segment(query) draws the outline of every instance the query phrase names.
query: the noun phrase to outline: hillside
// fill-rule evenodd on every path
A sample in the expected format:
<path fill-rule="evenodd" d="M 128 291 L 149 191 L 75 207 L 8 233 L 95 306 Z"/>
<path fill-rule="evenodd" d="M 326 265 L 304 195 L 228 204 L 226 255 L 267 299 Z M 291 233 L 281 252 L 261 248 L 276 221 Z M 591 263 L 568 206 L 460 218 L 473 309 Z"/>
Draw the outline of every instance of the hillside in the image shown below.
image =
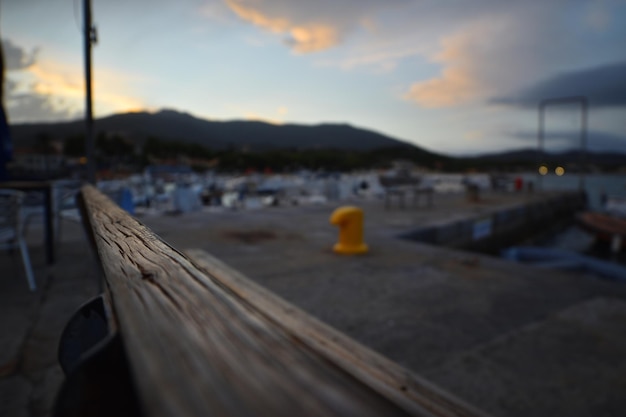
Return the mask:
<path fill-rule="evenodd" d="M 155 113 L 134 113 L 118 114 L 96 120 L 95 127 L 97 133 L 102 132 L 121 134 L 137 143 L 143 143 L 148 137 L 200 144 L 211 149 L 243 149 L 255 151 L 278 149 L 295 149 L 299 150 L 320 149 L 335 149 L 369 151 L 381 148 L 394 148 L 403 147 L 415 149 L 415 146 L 378 133 L 344 124 L 298 125 L 294 124 L 276 125 L 255 121 L 211 121 L 198 118 L 191 115 L 170 110 L 165 110 Z M 84 134 L 84 125 L 82 121 L 57 123 L 19 124 L 11 127 L 15 147 L 28 146 L 36 141 L 39 134 L 46 133 L 56 139 L 65 139 L 69 137 Z"/>
<path fill-rule="evenodd" d="M 395 159 L 409 159 L 423 166 L 438 169 L 461 171 L 468 169 L 490 170 L 523 169 L 534 169 L 539 160 L 538 150 L 530 148 L 476 156 L 455 158 L 426 150 L 417 146 L 372 131 L 342 124 L 299 125 L 295 124 L 277 125 L 255 121 L 214 121 L 197 118 L 189 114 L 170 110 L 163 110 L 156 113 L 147 112 L 118 114 L 99 119 L 95 123 L 96 133 L 118 134 L 137 144 L 142 144 L 150 137 L 168 141 L 201 145 L 212 151 L 240 154 L 242 150 L 258 154 L 263 153 L 266 159 L 282 161 L 283 165 L 290 162 L 317 161 L 313 165 L 325 166 L 332 160 L 334 166 L 358 167 L 371 166 Z M 84 135 L 83 120 L 57 123 L 20 124 L 11 126 L 15 148 L 28 147 L 35 144 L 42 133 L 53 139 L 65 139 Z M 586 163 L 609 170 L 622 169 L 626 155 L 616 152 L 587 152 Z M 579 151 L 572 150 L 558 153 L 546 153 L 541 159 L 544 163 L 569 165 L 580 163 Z M 233 157 L 247 165 L 261 156 Z M 229 159 L 222 154 L 222 160 Z M 301 151 L 310 151 L 303 155 Z"/>
<path fill-rule="evenodd" d="M 626 155 L 620 152 L 609 152 L 587 151 L 583 160 L 579 150 L 570 150 L 559 152 L 544 152 L 541 158 L 538 150 L 534 149 L 521 149 L 516 150 L 490 154 L 485 154 L 469 158 L 470 160 L 479 161 L 483 163 L 504 164 L 535 164 L 540 161 L 545 163 L 558 164 L 580 163 L 584 161 L 587 163 L 602 166 L 618 166 L 626 164 Z"/>

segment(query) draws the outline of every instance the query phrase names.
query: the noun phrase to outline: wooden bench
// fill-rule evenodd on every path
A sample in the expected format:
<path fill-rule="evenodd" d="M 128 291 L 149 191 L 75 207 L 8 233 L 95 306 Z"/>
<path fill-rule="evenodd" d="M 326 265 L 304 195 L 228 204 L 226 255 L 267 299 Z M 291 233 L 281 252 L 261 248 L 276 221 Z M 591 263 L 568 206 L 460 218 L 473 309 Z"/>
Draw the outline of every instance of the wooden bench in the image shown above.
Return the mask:
<path fill-rule="evenodd" d="M 394 363 L 317 320 L 253 282 L 205 252 L 197 250 L 182 252 L 172 247 L 94 188 L 86 185 L 80 195 L 83 216 L 102 269 L 108 320 L 120 337 L 142 414 L 146 416 L 299 416 L 478 416 L 483 414 Z"/>

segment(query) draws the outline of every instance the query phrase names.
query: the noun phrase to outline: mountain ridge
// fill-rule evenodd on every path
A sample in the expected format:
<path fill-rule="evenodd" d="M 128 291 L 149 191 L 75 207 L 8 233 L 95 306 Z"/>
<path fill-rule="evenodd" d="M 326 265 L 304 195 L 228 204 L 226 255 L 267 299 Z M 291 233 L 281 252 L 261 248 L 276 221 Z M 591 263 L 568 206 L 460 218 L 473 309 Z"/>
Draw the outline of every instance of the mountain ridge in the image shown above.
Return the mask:
<path fill-rule="evenodd" d="M 103 132 L 121 134 L 136 143 L 142 143 L 149 137 L 156 137 L 160 139 L 197 143 L 212 149 L 221 149 L 230 148 L 252 150 L 266 150 L 287 148 L 300 150 L 330 148 L 358 150 L 373 150 L 378 148 L 401 147 L 422 149 L 421 147 L 371 130 L 359 128 L 345 123 L 326 123 L 307 125 L 290 123 L 277 125 L 260 121 L 244 121 L 238 120 L 224 121 L 199 118 L 190 114 L 167 109 L 155 113 L 141 112 L 115 114 L 98 119 L 94 122 L 96 134 Z M 84 123 L 80 120 L 52 123 L 32 123 L 18 124 L 11 126 L 15 146 L 24 146 L 36 142 L 38 134 L 45 133 L 59 139 L 84 134 Z M 434 153 L 423 149 L 426 153 Z"/>
<path fill-rule="evenodd" d="M 141 145 L 149 138 L 198 144 L 213 150 L 223 150 L 259 152 L 287 150 L 291 151 L 334 150 L 353 152 L 374 152 L 385 149 L 395 149 L 394 157 L 411 159 L 417 162 L 435 166 L 438 161 L 447 161 L 459 169 L 477 166 L 533 165 L 539 161 L 539 151 L 530 147 L 498 152 L 490 152 L 469 156 L 453 156 L 431 151 L 414 144 L 399 140 L 378 132 L 353 126 L 347 123 L 324 123 L 309 125 L 291 123 L 277 125 L 261 121 L 225 120 L 202 119 L 189 113 L 168 109 L 163 109 L 155 113 L 145 112 L 120 113 L 97 119 L 95 123 L 96 134 L 103 132 L 120 135 L 127 138 L 137 145 Z M 24 123 L 11 126 L 15 149 L 35 145 L 39 135 L 43 133 L 54 139 L 63 139 L 84 135 L 84 122 L 80 120 L 53 123 Z M 626 154 L 617 152 L 588 151 L 586 162 L 599 165 L 625 166 Z M 580 159 L 577 149 L 551 152 L 545 152 L 542 158 L 544 163 L 578 163 Z"/>

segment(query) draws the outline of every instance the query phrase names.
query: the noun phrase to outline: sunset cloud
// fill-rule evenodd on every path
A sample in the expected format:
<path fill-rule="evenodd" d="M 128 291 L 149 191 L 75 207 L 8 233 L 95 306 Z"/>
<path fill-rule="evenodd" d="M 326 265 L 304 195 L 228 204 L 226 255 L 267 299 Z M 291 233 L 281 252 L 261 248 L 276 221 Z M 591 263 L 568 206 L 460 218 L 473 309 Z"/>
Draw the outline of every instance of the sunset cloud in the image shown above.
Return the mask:
<path fill-rule="evenodd" d="M 29 121 L 44 121 L 77 118 L 83 113 L 85 95 L 82 68 L 48 59 L 38 59 L 35 52 L 28 53 L 22 48 L 6 40 L 3 45 L 9 45 L 6 55 L 7 67 L 13 69 L 7 75 L 7 90 L 6 103 L 10 121 L 14 123 Z M 145 107 L 141 101 L 124 93 L 131 81 L 129 76 L 110 70 L 99 68 L 94 72 L 94 107 L 96 114 L 104 114 L 116 112 L 136 110 Z"/>
<path fill-rule="evenodd" d="M 245 4 L 245 0 L 226 0 L 226 3 L 232 11 L 236 13 L 238 17 L 255 25 L 261 27 L 274 33 L 287 35 L 285 41 L 296 53 L 305 53 L 314 52 L 330 48 L 338 43 L 340 38 L 338 29 L 328 24 L 314 22 L 304 23 L 297 23 L 285 17 L 279 16 L 272 16 Z"/>
<path fill-rule="evenodd" d="M 84 84 L 81 75 L 71 67 L 71 69 L 53 61 L 45 61 L 34 64 L 25 71 L 32 75 L 34 80 L 32 87 L 33 92 L 44 95 L 55 95 L 73 99 L 84 97 Z"/>
<path fill-rule="evenodd" d="M 64 99 L 46 94 L 35 93 L 31 91 L 21 91 L 18 84 L 10 84 L 9 92 L 7 90 L 6 106 L 10 123 L 16 123 L 36 121 L 50 121 L 71 119 L 77 117 L 78 113 L 72 109 Z"/>
<path fill-rule="evenodd" d="M 468 103 L 483 93 L 484 87 L 481 83 L 477 66 L 476 44 L 485 36 L 485 29 L 480 26 L 475 26 L 469 29 L 445 38 L 441 42 L 441 49 L 429 60 L 442 66 L 440 74 L 434 78 L 414 83 L 404 97 L 415 102 L 423 107 L 430 108 L 452 107 Z"/>
<path fill-rule="evenodd" d="M 621 112 L 625 108 L 624 71 L 626 35 L 626 2 L 622 0 L 558 0 L 518 2 L 495 0 L 456 1 L 452 4 L 438 0 L 249 0 L 102 1 L 93 12 L 101 38 L 93 50 L 95 116 L 164 105 L 219 120 L 246 118 L 274 122 L 317 124 L 335 120 L 369 128 L 434 149 L 504 148 L 522 143 L 507 131 L 532 130 L 536 118 L 529 116 L 538 97 L 559 94 L 588 94 L 593 111 L 589 128 L 618 133 L 623 131 Z M 66 120 L 84 114 L 84 74 L 80 14 L 59 6 L 59 0 L 40 1 L 35 9 L 32 0 L 10 0 L 2 3 L 2 32 L 12 36 L 3 42 L 7 61 L 7 110 L 12 121 Z"/>
<path fill-rule="evenodd" d="M 31 85 L 31 92 L 42 96 L 59 98 L 67 106 L 69 111 L 75 113 L 83 110 L 85 96 L 83 75 L 79 68 L 62 64 L 54 61 L 46 60 L 29 67 L 26 71 L 33 76 L 34 81 Z M 146 107 L 140 100 L 123 93 L 128 87 L 130 77 L 110 70 L 98 69 L 94 74 L 94 83 L 93 92 L 95 113 L 101 115 L 116 112 L 132 111 Z"/>
<path fill-rule="evenodd" d="M 282 33 L 288 31 L 293 25 L 288 19 L 280 17 L 272 17 L 265 14 L 261 11 L 255 9 L 251 6 L 246 6 L 242 0 L 226 0 L 226 5 L 242 19 L 275 33 Z"/>
<path fill-rule="evenodd" d="M 470 131 L 466 131 L 463 135 L 463 138 L 468 141 L 474 142 L 478 141 L 483 140 L 486 136 L 485 132 L 481 130 L 468 130 Z"/>
<path fill-rule="evenodd" d="M 35 63 L 37 53 L 36 49 L 29 52 L 15 44 L 9 39 L 1 39 L 5 65 L 5 69 L 8 71 L 21 70 L 29 67 Z"/>
<path fill-rule="evenodd" d="M 394 70 L 400 62 L 404 59 L 425 54 L 428 48 L 420 45 L 413 45 L 409 46 L 399 45 L 378 45 L 351 52 L 346 56 L 334 61 L 328 60 L 320 61 L 319 66 L 337 67 L 347 71 L 363 67 L 371 68 L 378 73 L 384 73 Z"/>
<path fill-rule="evenodd" d="M 605 151 L 618 150 L 622 152 L 626 152 L 626 137 L 622 132 L 618 133 L 593 129 L 587 132 L 587 149 L 593 151 Z M 552 150 L 559 150 L 574 149 L 580 146 L 581 141 L 579 130 L 553 130 L 545 133 L 544 138 Z M 532 130 L 514 132 L 512 136 L 516 139 L 521 141 L 525 147 L 531 145 L 536 145 L 537 141 L 537 132 Z"/>
<path fill-rule="evenodd" d="M 584 96 L 588 98 L 591 104 L 597 107 L 626 107 L 626 60 L 599 66 L 561 73 L 540 81 L 519 91 L 511 93 L 507 96 L 492 99 L 492 103 L 531 107 L 536 107 L 542 99 L 573 96 Z"/>
<path fill-rule="evenodd" d="M 281 120 L 273 118 L 268 118 L 253 112 L 249 112 L 244 115 L 244 119 L 248 121 L 253 121 L 266 123 L 276 125 L 281 125 L 285 122 Z"/>
<path fill-rule="evenodd" d="M 116 70 L 104 68 L 100 68 L 95 72 L 94 79 L 94 97 L 96 101 L 96 110 L 100 115 L 116 112 L 137 111 L 149 108 L 143 100 L 127 93 L 128 91 L 132 91 L 132 84 L 140 81 L 145 83 L 147 76 L 137 76 L 120 72 Z"/>
<path fill-rule="evenodd" d="M 284 41 L 291 46 L 294 51 L 300 53 L 306 53 L 320 51 L 331 47 L 339 43 L 339 33 L 337 29 L 328 25 L 318 24 L 311 24 L 304 26 L 296 26 L 290 29 L 290 37 Z"/>
<path fill-rule="evenodd" d="M 224 0 L 225 4 L 241 19 L 276 34 L 284 35 L 284 43 L 297 53 L 308 53 L 322 51 L 339 45 L 346 37 L 350 33 L 360 28 L 368 32 L 374 33 L 379 29 L 372 16 L 378 11 L 401 5 L 407 5 L 406 0 L 390 0 L 384 3 L 377 0 L 344 0 L 340 2 L 332 0 L 318 0 L 314 2 L 301 0 Z"/>
<path fill-rule="evenodd" d="M 437 108 L 457 106 L 468 102 L 474 97 L 477 90 L 477 86 L 471 75 L 463 67 L 452 67 L 444 69 L 440 76 L 426 81 L 416 83 L 411 86 L 406 96 L 407 98 L 416 102 L 422 107 L 431 108 Z"/>
<path fill-rule="evenodd" d="M 11 123 L 16 123 L 28 121 L 47 121 L 72 118 L 76 115 L 77 108 L 73 106 L 67 95 L 57 95 L 54 90 L 56 86 L 65 82 L 43 70 L 38 61 L 38 53 L 36 49 L 30 52 L 8 39 L 2 40 L 7 71 L 5 101 L 8 118 Z"/>

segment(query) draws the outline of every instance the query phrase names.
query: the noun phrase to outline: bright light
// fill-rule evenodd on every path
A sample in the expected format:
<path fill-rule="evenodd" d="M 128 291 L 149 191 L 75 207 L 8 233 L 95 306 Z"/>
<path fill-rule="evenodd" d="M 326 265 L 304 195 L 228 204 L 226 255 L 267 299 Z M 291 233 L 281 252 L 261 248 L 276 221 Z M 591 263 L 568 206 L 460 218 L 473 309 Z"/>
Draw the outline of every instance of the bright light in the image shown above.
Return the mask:
<path fill-rule="evenodd" d="M 560 166 L 555 169 L 555 174 L 558 176 L 560 176 L 564 175 L 565 171 L 566 170 L 562 167 Z"/>
<path fill-rule="evenodd" d="M 542 175 L 542 176 L 547 174 L 548 172 L 548 167 L 544 165 L 543 165 L 539 167 L 539 174 Z"/>

